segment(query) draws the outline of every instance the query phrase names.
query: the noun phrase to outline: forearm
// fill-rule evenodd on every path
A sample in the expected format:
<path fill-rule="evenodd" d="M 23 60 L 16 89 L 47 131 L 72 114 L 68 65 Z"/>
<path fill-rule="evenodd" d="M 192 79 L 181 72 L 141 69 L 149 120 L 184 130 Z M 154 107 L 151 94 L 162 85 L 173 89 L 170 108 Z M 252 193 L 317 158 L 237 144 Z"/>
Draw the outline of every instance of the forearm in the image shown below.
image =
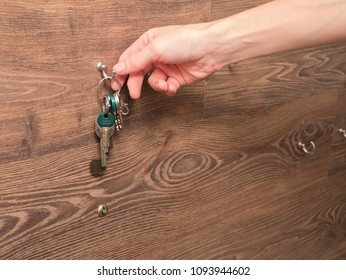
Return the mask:
<path fill-rule="evenodd" d="M 346 0 L 277 0 L 243 12 L 233 16 L 210 23 L 207 30 L 213 43 L 211 48 L 216 48 L 217 57 L 215 59 L 224 65 L 240 61 L 244 59 L 286 51 L 345 41 L 346 41 Z"/>

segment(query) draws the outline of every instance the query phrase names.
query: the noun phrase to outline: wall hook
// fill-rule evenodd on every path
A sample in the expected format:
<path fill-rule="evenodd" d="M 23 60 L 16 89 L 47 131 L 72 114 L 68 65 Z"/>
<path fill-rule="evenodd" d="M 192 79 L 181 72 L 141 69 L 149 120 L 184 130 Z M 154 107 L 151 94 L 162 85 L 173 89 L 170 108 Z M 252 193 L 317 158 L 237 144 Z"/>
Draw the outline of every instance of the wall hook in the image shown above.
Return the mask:
<path fill-rule="evenodd" d="M 315 151 L 316 147 L 313 141 L 310 141 L 311 146 L 311 150 L 309 151 L 306 146 L 306 145 L 300 142 L 298 144 L 299 148 L 300 148 L 307 154 L 308 154 L 312 155 Z"/>

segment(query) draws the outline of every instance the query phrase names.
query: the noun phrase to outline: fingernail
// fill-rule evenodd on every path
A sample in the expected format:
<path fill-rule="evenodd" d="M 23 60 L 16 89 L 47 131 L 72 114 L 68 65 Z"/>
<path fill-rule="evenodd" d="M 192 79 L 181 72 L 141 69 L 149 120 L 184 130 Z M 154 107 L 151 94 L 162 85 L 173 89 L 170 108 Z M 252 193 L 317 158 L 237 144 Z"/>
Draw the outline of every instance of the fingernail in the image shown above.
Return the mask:
<path fill-rule="evenodd" d="M 166 91 L 167 89 L 166 81 L 165 83 L 163 80 L 159 80 L 158 83 L 159 88 L 163 91 Z"/>
<path fill-rule="evenodd" d="M 119 87 L 118 83 L 113 80 L 111 83 L 111 86 L 113 90 L 118 90 L 119 88 Z"/>
<path fill-rule="evenodd" d="M 171 84 L 169 84 L 169 92 L 173 94 L 176 92 L 175 86 Z"/>
<path fill-rule="evenodd" d="M 113 67 L 113 70 L 117 73 L 119 73 L 125 70 L 125 64 L 126 63 L 122 62 L 117 64 Z"/>

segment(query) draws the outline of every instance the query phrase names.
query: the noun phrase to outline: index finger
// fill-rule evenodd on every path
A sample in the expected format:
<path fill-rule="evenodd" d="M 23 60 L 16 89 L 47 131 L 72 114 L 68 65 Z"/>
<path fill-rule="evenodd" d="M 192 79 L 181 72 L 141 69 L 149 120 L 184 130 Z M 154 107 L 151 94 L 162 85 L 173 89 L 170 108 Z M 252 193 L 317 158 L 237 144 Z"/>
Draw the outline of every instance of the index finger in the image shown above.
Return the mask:
<path fill-rule="evenodd" d="M 121 54 L 119 58 L 118 63 L 128 58 L 134 54 L 137 53 L 143 49 L 152 41 L 153 37 L 153 33 L 150 29 L 144 33 L 133 43 Z M 115 72 L 115 76 L 120 82 L 123 85 L 127 77 L 127 75 L 119 75 Z M 112 88 L 117 91 L 118 87 L 117 82 L 113 81 L 112 80 Z"/>

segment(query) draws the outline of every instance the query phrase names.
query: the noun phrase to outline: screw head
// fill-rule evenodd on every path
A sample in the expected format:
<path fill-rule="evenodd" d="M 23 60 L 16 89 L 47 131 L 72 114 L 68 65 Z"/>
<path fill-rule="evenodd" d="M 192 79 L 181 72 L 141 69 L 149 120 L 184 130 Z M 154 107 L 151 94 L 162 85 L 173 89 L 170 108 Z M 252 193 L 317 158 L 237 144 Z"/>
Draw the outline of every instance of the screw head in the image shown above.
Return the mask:
<path fill-rule="evenodd" d="M 99 206 L 97 210 L 99 216 L 102 217 L 106 215 L 108 211 L 108 207 L 104 204 L 103 204 Z"/>
<path fill-rule="evenodd" d="M 106 65 L 101 62 L 98 62 L 96 66 L 98 71 L 102 71 L 106 69 Z"/>

